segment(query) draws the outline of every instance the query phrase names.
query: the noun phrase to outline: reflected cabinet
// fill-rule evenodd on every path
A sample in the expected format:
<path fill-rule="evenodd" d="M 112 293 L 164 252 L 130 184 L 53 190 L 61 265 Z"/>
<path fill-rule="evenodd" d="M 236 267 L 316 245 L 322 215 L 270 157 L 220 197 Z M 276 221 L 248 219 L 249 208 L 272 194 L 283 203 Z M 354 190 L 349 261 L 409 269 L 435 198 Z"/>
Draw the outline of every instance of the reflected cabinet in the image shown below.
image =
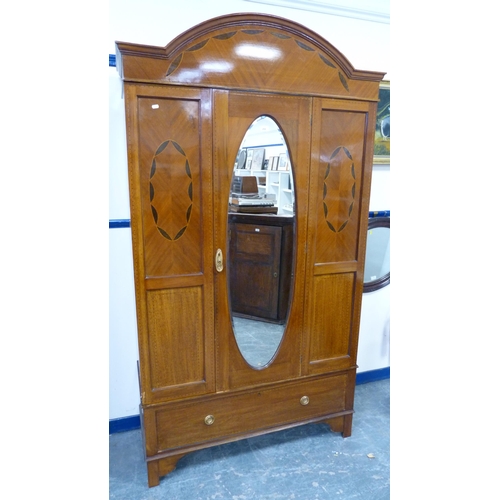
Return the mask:
<path fill-rule="evenodd" d="M 277 323 L 284 323 L 287 315 L 293 274 L 292 268 L 293 248 L 293 216 L 282 216 L 271 214 L 235 214 L 229 214 L 229 278 L 231 309 L 232 315 L 252 319 Z M 256 323 L 253 327 L 263 329 L 263 325 Z"/>
<path fill-rule="evenodd" d="M 126 116 L 131 222 L 138 331 L 141 414 L 149 486 L 156 486 L 184 454 L 211 446 L 307 423 L 325 422 L 345 437 L 351 434 L 370 187 L 378 90 L 384 73 L 357 70 L 331 44 L 307 28 L 289 20 L 261 14 L 235 14 L 212 19 L 190 29 L 164 47 L 117 42 L 117 67 L 123 80 Z M 257 176 L 256 192 L 234 193 L 233 175 L 247 169 L 241 160 L 242 144 L 250 144 L 255 160 L 249 174 Z M 270 179 L 269 165 L 287 173 L 288 182 L 277 191 L 287 202 L 283 203 L 259 182 Z M 266 126 L 254 128 L 260 122 L 273 122 L 283 142 L 278 145 Z M 253 349 L 268 349 L 261 362 L 252 363 Z"/>

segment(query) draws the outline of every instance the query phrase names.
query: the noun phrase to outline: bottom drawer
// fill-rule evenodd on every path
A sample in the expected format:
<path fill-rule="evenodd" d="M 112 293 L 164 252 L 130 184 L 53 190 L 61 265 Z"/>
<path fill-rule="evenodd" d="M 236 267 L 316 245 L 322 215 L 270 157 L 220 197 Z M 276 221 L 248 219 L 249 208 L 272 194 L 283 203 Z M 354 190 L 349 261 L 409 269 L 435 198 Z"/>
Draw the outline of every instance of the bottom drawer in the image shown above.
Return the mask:
<path fill-rule="evenodd" d="M 338 376 L 300 382 L 233 395 L 224 394 L 185 403 L 170 403 L 162 407 L 145 409 L 145 413 L 154 412 L 154 418 L 146 418 L 150 424 L 154 424 L 155 429 L 148 429 L 146 424 L 147 455 L 151 456 L 160 452 L 243 434 L 264 430 L 334 414 L 350 408 L 346 408 L 346 391 L 348 374 Z M 156 439 L 150 431 L 155 431 Z"/>

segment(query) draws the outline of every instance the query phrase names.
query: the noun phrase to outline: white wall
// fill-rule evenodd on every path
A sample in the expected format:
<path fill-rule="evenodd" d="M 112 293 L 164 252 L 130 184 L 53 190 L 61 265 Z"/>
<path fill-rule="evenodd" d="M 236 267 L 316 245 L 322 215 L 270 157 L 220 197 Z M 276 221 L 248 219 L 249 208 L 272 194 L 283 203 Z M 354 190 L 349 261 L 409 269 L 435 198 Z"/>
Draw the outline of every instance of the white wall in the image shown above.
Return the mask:
<path fill-rule="evenodd" d="M 242 0 L 193 0 L 175 3 L 163 0 L 110 0 L 110 24 L 108 54 L 115 54 L 115 41 L 119 41 L 164 46 L 175 37 L 196 24 L 220 15 L 242 12 L 257 12 L 275 15 L 295 21 L 317 32 L 343 53 L 356 69 L 387 72 L 385 79 L 390 80 L 389 65 L 389 25 L 320 13 L 268 5 Z M 139 395 L 136 364 L 138 357 L 130 228 L 110 229 L 110 284 L 109 349 L 110 353 L 109 372 L 109 419 L 138 415 Z M 121 83 L 115 68 L 109 68 L 110 141 L 109 148 L 110 179 L 109 219 L 129 219 L 126 143 L 123 101 L 121 97 Z M 389 286 L 363 296 L 363 301 L 358 356 L 359 372 L 389 367 Z M 390 210 L 389 189 L 389 166 L 375 165 L 373 175 L 370 210 Z M 361 0 L 335 0 L 335 4 L 356 5 L 365 10 L 388 10 L 387 0 L 368 2 Z"/>

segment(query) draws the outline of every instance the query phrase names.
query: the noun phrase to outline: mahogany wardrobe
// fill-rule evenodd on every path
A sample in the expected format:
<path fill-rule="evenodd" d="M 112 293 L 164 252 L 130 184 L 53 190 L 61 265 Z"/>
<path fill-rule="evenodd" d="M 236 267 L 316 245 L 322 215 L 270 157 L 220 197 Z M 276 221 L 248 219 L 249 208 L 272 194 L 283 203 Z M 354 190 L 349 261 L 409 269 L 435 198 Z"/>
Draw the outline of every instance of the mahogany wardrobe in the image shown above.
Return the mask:
<path fill-rule="evenodd" d="M 140 408 L 149 486 L 158 485 L 160 478 L 173 470 L 181 456 L 203 448 L 308 423 L 324 422 L 347 438 L 351 433 L 367 226 L 377 104 L 383 73 L 355 70 L 347 58 L 322 37 L 296 22 L 263 14 L 235 14 L 214 18 L 191 28 L 164 47 L 117 42 L 117 67 L 123 81 L 126 121 L 131 220 L 139 350 Z M 232 192 L 234 170 L 245 134 L 263 116 L 277 124 L 289 162 L 288 194 L 293 182 L 290 237 L 265 241 L 266 215 L 260 214 L 254 228 L 250 217 L 247 245 L 263 248 L 277 240 L 288 249 L 286 310 L 281 333 L 270 355 L 259 364 L 252 363 L 235 333 L 238 316 L 232 312 L 229 247 L 231 238 L 228 205 Z M 268 320 L 248 319 L 267 341 Z M 280 278 L 275 270 L 269 281 Z"/>

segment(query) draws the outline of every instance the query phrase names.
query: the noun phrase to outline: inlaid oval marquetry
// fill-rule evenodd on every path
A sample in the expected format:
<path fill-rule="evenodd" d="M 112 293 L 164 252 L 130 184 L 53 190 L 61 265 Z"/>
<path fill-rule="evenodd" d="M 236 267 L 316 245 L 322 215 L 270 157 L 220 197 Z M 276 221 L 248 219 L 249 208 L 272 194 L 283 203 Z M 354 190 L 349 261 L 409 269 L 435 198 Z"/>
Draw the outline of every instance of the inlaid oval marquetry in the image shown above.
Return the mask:
<path fill-rule="evenodd" d="M 195 44 L 189 47 L 183 52 L 177 56 L 175 60 L 170 65 L 166 73 L 167 77 L 171 75 L 180 65 L 182 61 L 182 56 L 184 52 L 191 52 L 203 49 L 211 38 L 218 40 L 227 40 L 239 33 L 242 33 L 246 35 L 256 36 L 266 32 L 266 30 L 252 29 L 244 29 L 237 31 L 232 31 L 213 36 Z M 304 50 L 310 52 L 316 52 L 324 64 L 333 69 L 337 69 L 337 68 L 330 60 L 320 53 L 314 48 L 297 39 L 294 39 L 295 43 Z M 347 80 L 341 71 L 338 70 L 338 76 L 341 83 L 347 92 L 350 92 Z M 294 38 L 288 35 L 270 31 L 270 34 L 283 41 Z"/>
<path fill-rule="evenodd" d="M 334 64 L 321 54 L 318 53 L 319 56 L 322 61 L 327 65 L 333 68 L 337 68 L 336 67 Z"/>
<path fill-rule="evenodd" d="M 323 185 L 323 208 L 325 220 L 330 230 L 336 233 L 341 232 L 349 222 L 352 211 L 354 207 L 356 191 L 356 181 L 354 164 L 352 156 L 346 147 L 340 146 L 334 150 L 326 167 Z M 332 173 L 332 164 L 334 159 L 339 169 L 345 164 L 346 158 L 351 162 L 348 180 L 341 181 L 343 172 L 337 172 L 334 180 Z M 340 223 L 337 223 L 337 228 L 331 221 L 335 213 L 340 215 Z M 336 202 L 335 209 L 331 206 Z"/>
<path fill-rule="evenodd" d="M 152 216 L 159 233 L 168 240 L 173 241 L 177 240 L 185 233 L 191 217 L 193 201 L 193 187 L 192 176 L 188 158 L 180 145 L 174 141 L 166 140 L 158 147 L 152 161 L 150 173 L 149 192 Z M 184 189 L 178 189 L 179 184 L 184 185 Z M 162 196 L 157 196 L 158 191 L 162 192 Z M 175 182 L 169 182 L 175 178 Z"/>
<path fill-rule="evenodd" d="M 340 80 L 342 84 L 347 91 L 349 91 L 348 85 L 346 80 L 343 74 L 339 71 L 338 74 Z"/>
<path fill-rule="evenodd" d="M 175 71 L 180 64 L 180 63 L 182 59 L 182 52 L 171 64 L 166 74 L 166 76 L 168 76 Z"/>
<path fill-rule="evenodd" d="M 271 32 L 272 35 L 281 39 L 289 39 L 292 38 L 288 35 L 280 33 L 275 32 Z"/>
<path fill-rule="evenodd" d="M 241 30 L 243 33 L 253 35 L 259 34 L 264 32 L 264 30 Z"/>
<path fill-rule="evenodd" d="M 198 50 L 202 48 L 207 44 L 208 40 L 208 39 L 207 39 L 192 46 L 189 48 L 185 50 L 189 52 L 190 52 Z"/>
<path fill-rule="evenodd" d="M 214 36 L 213 38 L 215 39 L 222 40 L 226 40 L 232 37 L 236 34 L 236 31 L 232 31 L 224 34 Z"/>
<path fill-rule="evenodd" d="M 297 40 L 295 40 L 295 41 L 299 47 L 307 51 L 314 51 L 314 49 L 303 43 Z"/>

